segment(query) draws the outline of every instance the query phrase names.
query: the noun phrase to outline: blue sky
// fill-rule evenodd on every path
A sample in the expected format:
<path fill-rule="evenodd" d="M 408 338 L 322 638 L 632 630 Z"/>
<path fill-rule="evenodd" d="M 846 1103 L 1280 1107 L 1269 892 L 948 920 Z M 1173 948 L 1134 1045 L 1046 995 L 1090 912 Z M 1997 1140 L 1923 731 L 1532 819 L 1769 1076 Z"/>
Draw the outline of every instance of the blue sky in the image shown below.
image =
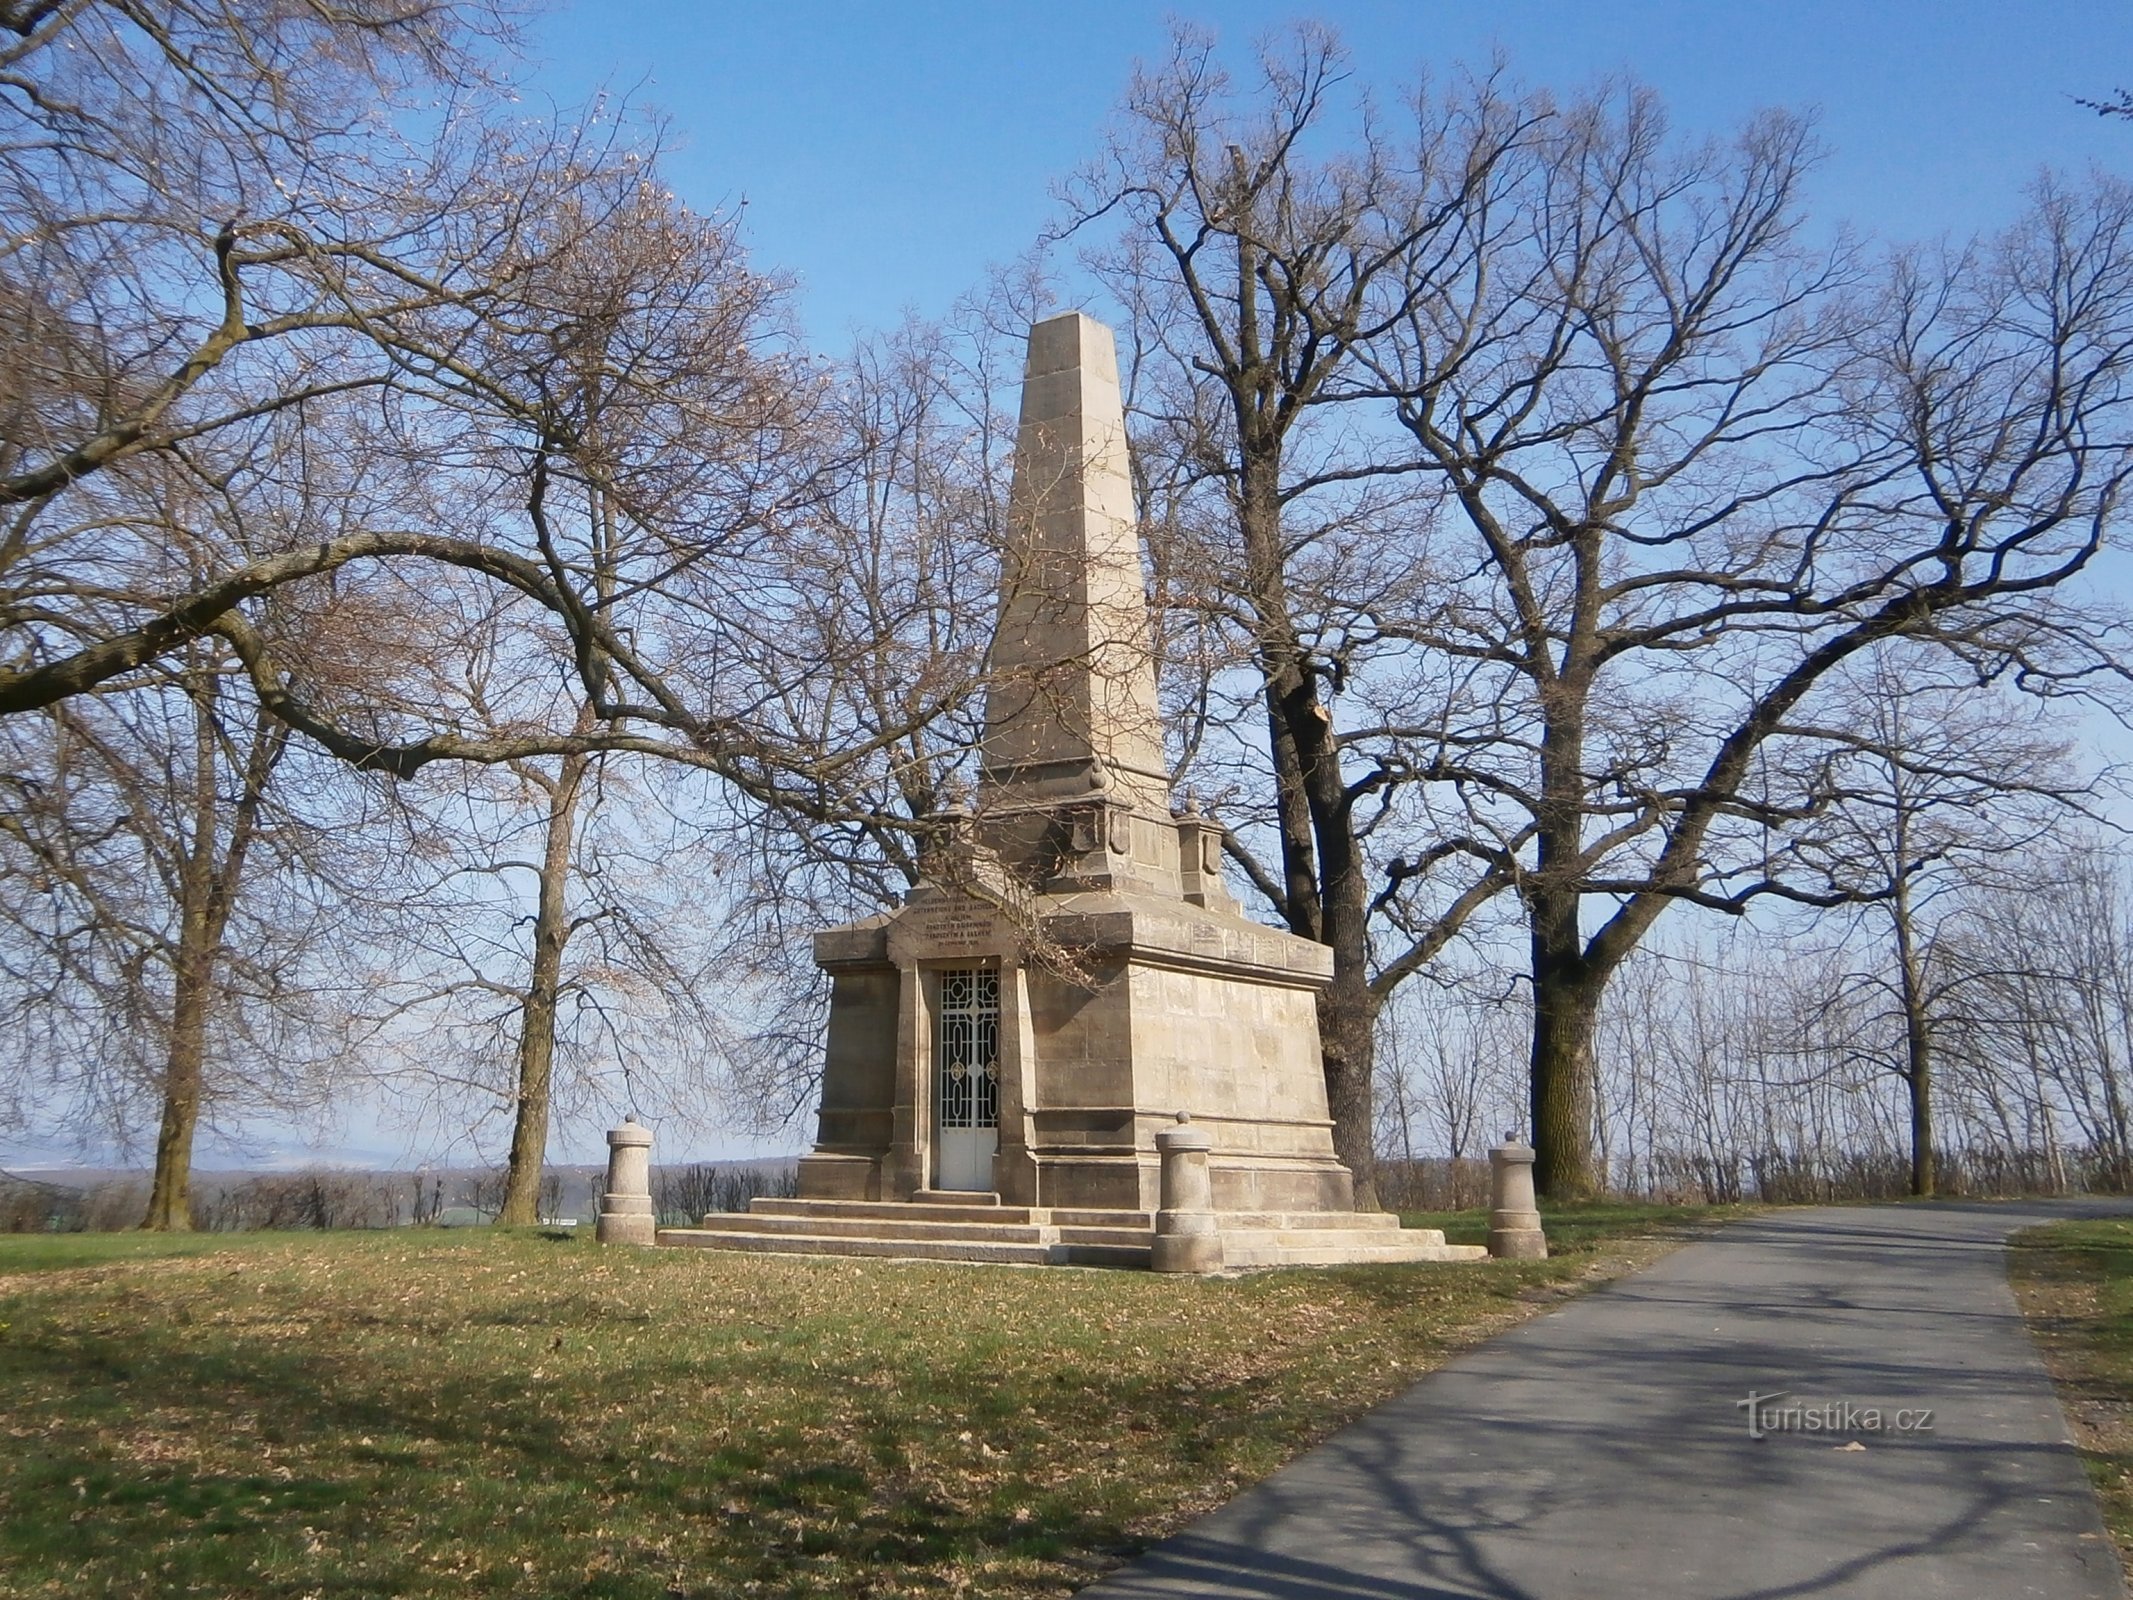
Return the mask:
<path fill-rule="evenodd" d="M 1816 214 L 1889 239 L 1971 232 L 2003 221 L 2040 167 L 2133 169 L 2133 122 L 2100 119 L 2071 100 L 2133 86 L 2133 5 L 2082 0 L 2029 5 L 1962 0 L 1778 0 L 1758 5 L 1545 0 L 1380 3 L 1155 5 L 1113 0 L 876 3 L 786 0 L 744 5 L 697 0 L 577 0 L 537 24 L 538 87 L 565 104 L 603 88 L 629 92 L 669 116 L 679 149 L 669 171 L 682 195 L 701 210 L 746 202 L 746 232 L 759 263 L 795 274 L 810 337 L 829 351 L 912 310 L 935 315 L 996 262 L 1027 249 L 1052 212 L 1051 186 L 1090 154 L 1136 60 L 1160 55 L 1171 14 L 1212 27 L 1242 61 L 1253 39 L 1306 15 L 1334 24 L 1351 48 L 1359 75 L 1389 95 L 1418 76 L 1505 53 L 1523 81 L 1570 89 L 1625 70 L 1660 90 L 1683 131 L 1723 133 L 1765 105 L 1814 110 L 1832 154 L 1816 185 Z"/>

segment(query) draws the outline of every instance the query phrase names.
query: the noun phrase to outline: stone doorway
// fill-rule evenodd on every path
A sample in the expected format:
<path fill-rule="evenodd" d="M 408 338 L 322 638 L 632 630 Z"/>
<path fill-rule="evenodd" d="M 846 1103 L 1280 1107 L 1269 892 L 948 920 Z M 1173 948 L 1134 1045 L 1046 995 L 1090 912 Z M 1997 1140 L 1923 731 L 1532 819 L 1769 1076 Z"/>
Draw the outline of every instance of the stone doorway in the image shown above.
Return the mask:
<path fill-rule="evenodd" d="M 934 1187 L 943 1190 L 988 1191 L 994 1189 L 993 1162 L 999 1135 L 999 974 L 995 968 L 945 969 L 938 974 L 937 1032 L 935 1042 L 936 1170 Z"/>

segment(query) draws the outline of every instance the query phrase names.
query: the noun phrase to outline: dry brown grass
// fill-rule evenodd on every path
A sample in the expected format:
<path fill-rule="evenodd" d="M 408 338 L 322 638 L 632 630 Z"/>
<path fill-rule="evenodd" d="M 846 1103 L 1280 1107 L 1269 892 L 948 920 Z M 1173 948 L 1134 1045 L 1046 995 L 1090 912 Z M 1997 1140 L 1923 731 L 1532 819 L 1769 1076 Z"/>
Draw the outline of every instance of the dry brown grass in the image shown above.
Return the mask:
<path fill-rule="evenodd" d="M 2059 1224 L 2018 1234 L 2010 1253 L 2010 1276 L 2026 1318 L 2054 1380 L 2128 1578 L 2133 1580 L 2133 1221 L 2099 1220 Z"/>
<path fill-rule="evenodd" d="M 236 1596 L 532 1594 L 598 1596 L 1065 1594 L 1239 1489 L 1456 1352 L 1580 1286 L 1654 1256 L 1664 1244 L 1609 1236 L 1545 1263 L 1350 1269 L 1187 1281 L 1134 1273 L 754 1258 L 704 1252 L 607 1250 L 542 1235 L 408 1232 L 186 1242 L 195 1253 L 60 1267 L 56 1241 L 0 1241 L 0 1594 L 48 1596 L 191 1593 Z M 154 1250 L 115 1240 L 102 1254 Z"/>

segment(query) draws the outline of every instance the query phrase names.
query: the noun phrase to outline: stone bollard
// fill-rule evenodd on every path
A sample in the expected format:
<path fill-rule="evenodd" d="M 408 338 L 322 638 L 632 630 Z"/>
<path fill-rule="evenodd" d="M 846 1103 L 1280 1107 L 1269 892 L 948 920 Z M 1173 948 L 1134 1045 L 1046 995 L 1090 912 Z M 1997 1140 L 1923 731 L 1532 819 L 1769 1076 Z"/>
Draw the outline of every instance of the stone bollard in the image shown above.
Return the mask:
<path fill-rule="evenodd" d="M 1534 1150 L 1506 1133 L 1505 1143 L 1491 1150 L 1492 1192 L 1487 1249 L 1493 1258 L 1538 1259 L 1547 1257 L 1547 1245 L 1536 1203 L 1533 1179 Z"/>
<path fill-rule="evenodd" d="M 656 1242 L 656 1221 L 649 1190 L 649 1151 L 652 1141 L 651 1131 L 627 1116 L 624 1124 L 607 1132 L 610 1155 L 606 1184 L 600 1205 L 596 1235 L 599 1243 L 651 1245 Z"/>
<path fill-rule="evenodd" d="M 1208 1156 L 1213 1140 L 1206 1130 L 1192 1126 L 1186 1113 L 1180 1111 L 1175 1126 L 1155 1134 L 1155 1143 L 1161 1157 L 1160 1208 L 1156 1219 L 1151 1265 L 1156 1272 L 1211 1273 L 1223 1266 L 1223 1247 L 1213 1211 Z"/>

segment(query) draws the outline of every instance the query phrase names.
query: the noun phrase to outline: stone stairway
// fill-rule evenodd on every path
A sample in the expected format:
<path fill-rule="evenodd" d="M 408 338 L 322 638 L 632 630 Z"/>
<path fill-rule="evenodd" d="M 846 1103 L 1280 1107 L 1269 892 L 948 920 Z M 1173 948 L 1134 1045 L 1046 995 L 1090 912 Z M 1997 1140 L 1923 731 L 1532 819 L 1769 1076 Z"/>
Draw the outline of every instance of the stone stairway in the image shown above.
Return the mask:
<path fill-rule="evenodd" d="M 1225 1215 L 1222 1233 L 1226 1268 L 1357 1264 L 1381 1262 L 1461 1262 L 1487 1259 L 1486 1247 L 1447 1244 L 1440 1229 L 1403 1229 L 1391 1213 L 1239 1214 L 1234 1229 Z"/>
<path fill-rule="evenodd" d="M 746 1213 L 709 1213 L 698 1227 L 658 1230 L 660 1245 L 770 1253 L 1028 1264 L 1148 1267 L 1155 1219 L 1144 1211 L 1005 1206 L 990 1194 L 927 1190 L 910 1202 L 757 1199 Z M 1479 1246 L 1448 1246 L 1438 1230 L 1402 1230 L 1393 1216 L 1381 1213 L 1223 1213 L 1221 1219 L 1225 1265 L 1230 1268 L 1480 1259 L 1487 1253 Z"/>

